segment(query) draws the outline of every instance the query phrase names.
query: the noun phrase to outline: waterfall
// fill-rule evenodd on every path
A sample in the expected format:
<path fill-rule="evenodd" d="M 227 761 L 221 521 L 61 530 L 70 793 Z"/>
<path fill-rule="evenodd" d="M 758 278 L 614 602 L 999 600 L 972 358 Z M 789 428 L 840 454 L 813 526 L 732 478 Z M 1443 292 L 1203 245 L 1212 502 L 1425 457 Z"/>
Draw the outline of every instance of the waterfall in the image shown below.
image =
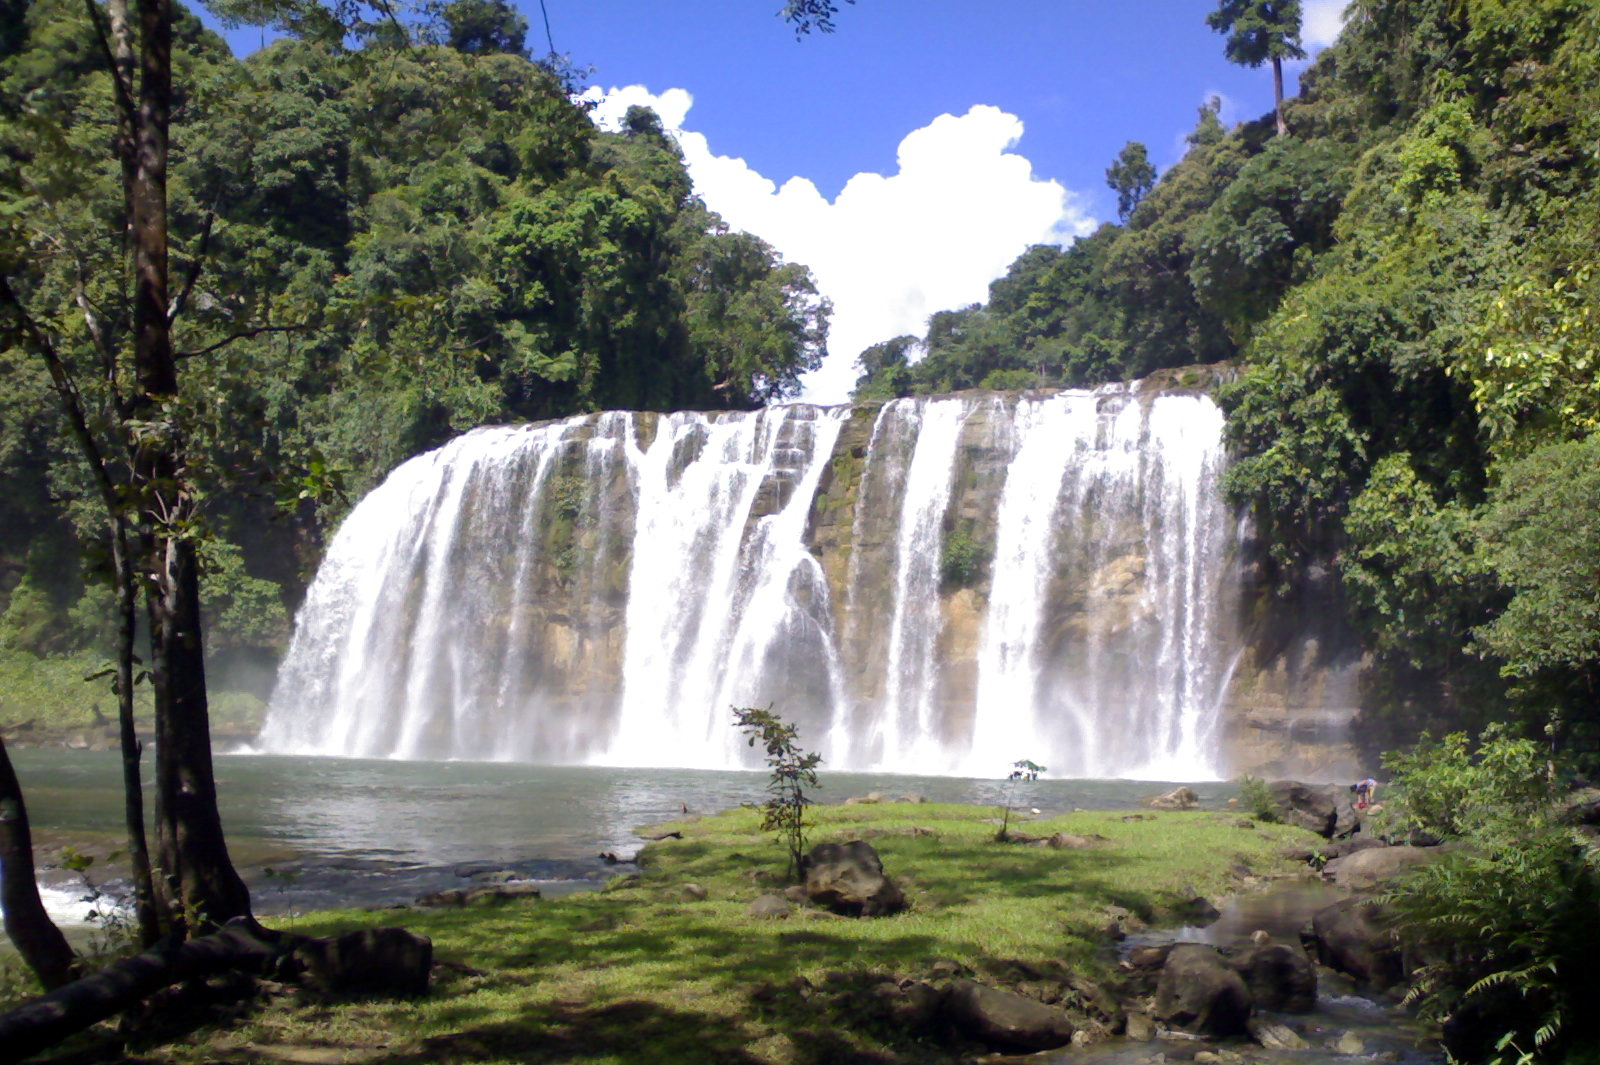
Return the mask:
<path fill-rule="evenodd" d="M 1238 642 L 1237 521 L 1220 500 L 1222 415 L 1206 396 L 1150 392 L 1136 384 L 1050 394 L 972 394 L 829 409 L 796 404 L 747 413 L 599 414 L 531 426 L 477 430 L 402 465 L 347 516 L 305 598 L 258 747 L 280 752 L 712 768 L 752 765 L 752 753 L 733 728 L 731 707 L 773 705 L 834 768 L 1001 777 L 1021 757 L 1046 764 L 1053 775 L 1200 779 L 1219 775 L 1218 720 Z"/>

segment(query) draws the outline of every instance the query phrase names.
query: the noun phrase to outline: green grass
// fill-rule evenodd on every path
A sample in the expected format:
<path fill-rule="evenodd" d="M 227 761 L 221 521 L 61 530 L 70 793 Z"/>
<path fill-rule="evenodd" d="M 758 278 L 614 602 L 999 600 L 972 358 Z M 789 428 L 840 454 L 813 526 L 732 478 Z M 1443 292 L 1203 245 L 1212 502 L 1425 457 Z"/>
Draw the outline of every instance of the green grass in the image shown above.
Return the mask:
<path fill-rule="evenodd" d="M 597 893 L 469 910 L 317 914 L 294 921 L 295 932 L 326 936 L 372 924 L 399 924 L 433 939 L 439 968 L 433 992 L 421 1000 L 353 1002 L 335 1006 L 280 1003 L 206 1037 L 142 1051 L 142 1061 L 249 1061 L 251 1044 L 329 1045 L 380 1062 L 766 1063 L 952 1061 L 964 1057 L 883 1022 L 867 1007 L 873 985 L 887 979 L 927 977 L 935 961 L 953 962 L 996 984 L 1064 967 L 1095 980 L 1111 976 L 1106 907 L 1118 907 L 1158 925 L 1193 891 L 1215 898 L 1240 889 L 1242 875 L 1289 872 L 1290 864 L 1276 855 L 1286 842 L 1309 838 L 1298 829 L 1275 825 L 1240 826 L 1235 813 L 1158 813 L 1131 821 L 1116 813 L 1081 813 L 1026 825 L 1031 835 L 1060 831 L 1106 837 L 1090 850 L 1060 850 L 996 843 L 990 808 L 930 804 L 816 807 L 812 842 L 867 838 L 911 899 L 910 911 L 896 917 L 853 920 L 803 908 L 786 920 L 757 920 L 746 912 L 755 896 L 780 889 L 784 855 L 757 827 L 758 813 L 740 811 L 681 825 L 684 838 L 650 846 L 641 873 Z M 707 889 L 706 901 L 690 901 L 682 889 L 690 882 Z"/>
<path fill-rule="evenodd" d="M 11 727 L 30 721 L 39 729 L 59 730 L 89 727 L 94 723 L 93 707 L 97 705 L 104 718 L 115 720 L 118 710 L 109 675 L 86 681 L 87 677 L 113 666 L 111 657 L 88 652 L 57 656 L 38 656 L 26 651 L 4 648 L 0 652 L 0 726 Z M 136 703 L 136 716 L 147 721 L 152 710 L 148 690 L 141 685 Z"/>
<path fill-rule="evenodd" d="M 55 737 L 67 732 L 95 727 L 94 708 L 98 707 L 103 718 L 115 722 L 118 707 L 110 675 L 93 676 L 112 667 L 112 657 L 88 651 L 58 656 L 42 656 L 11 648 L 0 648 L 0 728 L 10 729 L 31 721 L 33 730 Z M 265 703 L 252 693 L 224 690 L 213 686 L 210 695 L 212 727 L 241 733 L 259 726 L 265 715 Z M 152 727 L 153 707 L 149 685 L 136 685 L 135 718 L 142 728 Z M 20 732 L 15 739 L 26 742 L 28 732 Z"/>

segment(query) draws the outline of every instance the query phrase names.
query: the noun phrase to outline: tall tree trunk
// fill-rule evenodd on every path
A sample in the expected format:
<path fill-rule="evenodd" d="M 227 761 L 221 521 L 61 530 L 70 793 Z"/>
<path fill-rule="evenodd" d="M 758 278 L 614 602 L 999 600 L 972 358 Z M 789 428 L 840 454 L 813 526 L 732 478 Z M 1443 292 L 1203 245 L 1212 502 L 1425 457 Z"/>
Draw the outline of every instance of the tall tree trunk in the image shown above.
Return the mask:
<path fill-rule="evenodd" d="M 140 745 L 134 719 L 134 671 L 138 586 L 128 522 L 121 500 L 112 495 L 106 502 L 112 509 L 112 553 L 116 580 L 118 649 L 116 684 L 119 703 L 120 747 L 123 767 L 125 820 L 134 886 L 135 910 L 142 946 L 151 947 L 164 932 L 155 896 L 145 824 Z M 124 253 L 131 253 L 134 211 L 133 198 L 138 176 L 138 153 L 135 110 L 137 59 L 134 31 L 127 0 L 108 0 L 106 8 L 109 25 L 111 74 L 120 103 L 116 149 L 122 173 L 125 224 Z M 109 404 L 120 403 L 114 351 L 104 353 Z"/>
<path fill-rule="evenodd" d="M 1276 132 L 1277 136 L 1284 136 L 1288 132 L 1283 112 L 1283 80 L 1282 63 L 1280 57 L 1274 56 L 1271 61 L 1273 70 Z"/>
<path fill-rule="evenodd" d="M 200 623 L 198 566 L 191 528 L 194 503 L 184 466 L 182 436 L 167 406 L 177 395 L 177 376 L 168 308 L 167 170 L 172 78 L 172 0 L 137 0 L 140 41 L 140 81 L 135 129 L 136 167 L 131 197 L 134 276 L 134 360 L 138 381 L 131 424 L 135 478 L 147 527 L 145 572 L 156 717 L 156 846 L 159 871 L 156 887 L 173 925 L 186 931 L 250 914 L 249 896 L 229 857 L 217 807 Z"/>
<path fill-rule="evenodd" d="M 37 975 L 46 990 L 62 987 L 78 977 L 78 961 L 65 938 L 44 909 L 36 884 L 30 828 L 21 789 L 2 739 L 0 739 L 0 907 L 3 911 L 3 927 L 24 960 Z"/>

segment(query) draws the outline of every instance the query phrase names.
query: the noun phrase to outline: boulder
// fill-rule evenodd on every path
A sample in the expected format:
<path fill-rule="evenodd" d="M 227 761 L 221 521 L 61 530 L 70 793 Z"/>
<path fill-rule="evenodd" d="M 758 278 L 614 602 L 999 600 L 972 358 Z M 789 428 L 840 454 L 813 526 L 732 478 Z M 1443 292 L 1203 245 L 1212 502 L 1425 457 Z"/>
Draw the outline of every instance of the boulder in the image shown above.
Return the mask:
<path fill-rule="evenodd" d="M 1319 962 L 1379 991 L 1383 991 L 1400 983 L 1403 977 L 1403 958 L 1401 945 L 1386 913 L 1381 906 L 1367 899 L 1351 896 L 1321 910 L 1312 918 L 1308 948 Z"/>
<path fill-rule="evenodd" d="M 332 939 L 307 941 L 295 947 L 294 958 L 304 968 L 306 984 L 324 993 L 342 995 L 421 995 L 427 992 L 432 961 L 432 940 L 401 928 L 385 927 L 352 932 Z"/>
<path fill-rule="evenodd" d="M 1257 1008 L 1288 1013 L 1309 1013 L 1314 1008 L 1317 989 L 1315 968 L 1302 950 L 1291 945 L 1266 943 L 1248 948 L 1231 958 L 1232 966 L 1242 977 Z"/>
<path fill-rule="evenodd" d="M 823 843 L 814 848 L 804 861 L 804 884 L 807 896 L 812 902 L 846 916 L 881 916 L 900 912 L 906 904 L 903 892 L 884 874 L 880 857 L 871 845 L 858 840 L 843 844 Z"/>
<path fill-rule="evenodd" d="M 1132 1041 L 1143 1042 L 1153 1041 L 1157 1034 L 1157 1028 L 1153 1019 L 1149 1014 L 1138 1011 L 1130 1011 L 1127 1015 L 1125 1033 L 1126 1038 Z"/>
<path fill-rule="evenodd" d="M 876 985 L 871 992 L 880 1016 L 902 1031 L 917 1031 L 928 1027 L 937 1016 L 945 996 L 932 985 L 918 981 L 906 981 L 902 983 L 886 982 Z"/>
<path fill-rule="evenodd" d="M 1351 838 L 1328 843 L 1316 848 L 1315 855 L 1325 862 L 1330 862 L 1347 856 L 1361 850 L 1384 847 L 1388 845 L 1384 841 L 1368 836 L 1357 835 Z"/>
<path fill-rule="evenodd" d="M 1283 822 L 1305 828 L 1329 839 L 1343 838 L 1355 831 L 1358 825 L 1357 813 L 1349 800 L 1348 790 L 1335 785 L 1313 785 L 1291 780 L 1279 780 L 1268 783 L 1268 790 L 1280 818 Z"/>
<path fill-rule="evenodd" d="M 1243 979 L 1213 947 L 1199 944 L 1178 944 L 1171 951 L 1162 970 L 1157 989 L 1155 1014 L 1168 1025 L 1199 1035 L 1226 1037 L 1246 1035 L 1253 1004 L 1250 991 Z"/>
<path fill-rule="evenodd" d="M 1196 792 L 1188 786 L 1181 786 L 1169 792 L 1146 799 L 1147 805 L 1157 809 L 1182 810 L 1192 809 L 1198 804 L 1199 798 Z"/>
<path fill-rule="evenodd" d="M 782 896 L 774 894 L 763 894 L 751 902 L 748 911 L 752 917 L 763 919 L 783 919 L 788 917 L 792 910 L 791 904 Z"/>
<path fill-rule="evenodd" d="M 953 1025 L 965 1035 L 985 1044 L 1002 1048 L 1029 1051 L 1049 1050 L 1068 1045 L 1072 1039 L 1074 1027 L 1064 1011 L 1017 994 L 988 987 L 969 980 L 961 980 L 952 986 L 945 999 L 944 1012 Z"/>
<path fill-rule="evenodd" d="M 1340 886 L 1359 891 L 1369 890 L 1399 878 L 1437 859 L 1440 854 L 1440 847 L 1393 846 L 1362 849 L 1331 861 L 1324 867 L 1323 874 Z"/>

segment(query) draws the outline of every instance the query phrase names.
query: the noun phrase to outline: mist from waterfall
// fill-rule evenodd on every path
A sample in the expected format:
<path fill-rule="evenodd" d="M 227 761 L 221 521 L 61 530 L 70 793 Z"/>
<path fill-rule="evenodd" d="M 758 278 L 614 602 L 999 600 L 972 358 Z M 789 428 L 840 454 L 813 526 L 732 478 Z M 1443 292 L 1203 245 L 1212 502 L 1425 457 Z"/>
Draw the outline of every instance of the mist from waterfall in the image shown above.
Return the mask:
<path fill-rule="evenodd" d="M 258 747 L 284 753 L 734 769 L 759 762 L 732 727 L 731 706 L 774 706 L 835 769 L 999 777 L 1021 757 L 1048 765 L 1053 776 L 1201 779 L 1219 774 L 1216 730 L 1237 639 L 1236 521 L 1220 500 L 1222 414 L 1208 398 L 1116 385 L 1093 391 L 907 399 L 859 410 L 791 405 L 747 413 L 601 414 L 530 426 L 477 430 L 401 466 L 346 517 L 305 599 Z M 982 555 L 974 573 L 948 562 L 959 549 Z"/>

